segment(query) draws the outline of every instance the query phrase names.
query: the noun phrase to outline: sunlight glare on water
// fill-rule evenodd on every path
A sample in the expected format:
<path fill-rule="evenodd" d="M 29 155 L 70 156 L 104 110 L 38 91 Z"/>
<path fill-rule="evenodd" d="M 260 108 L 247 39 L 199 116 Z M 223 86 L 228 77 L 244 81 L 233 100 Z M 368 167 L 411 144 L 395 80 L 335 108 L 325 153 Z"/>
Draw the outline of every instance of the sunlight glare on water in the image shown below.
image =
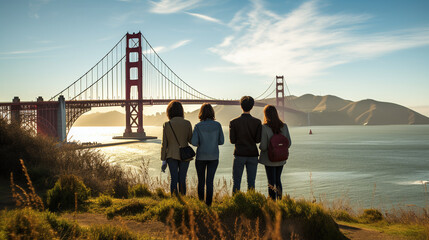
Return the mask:
<path fill-rule="evenodd" d="M 309 127 L 290 127 L 291 136 L 293 144 L 290 150 L 290 157 L 283 171 L 282 180 L 284 191 L 294 197 L 301 197 L 310 198 L 313 191 L 315 198 L 322 197 L 327 200 L 331 200 L 345 196 L 355 205 L 363 207 L 390 207 L 398 205 L 413 204 L 424 208 L 429 198 L 424 185 L 429 183 L 429 125 L 402 125 L 400 126 L 328 126 L 312 127 L 313 135 L 308 135 Z M 100 148 L 101 153 L 107 156 L 110 162 L 121 164 L 125 166 L 139 166 L 143 160 L 149 161 L 149 171 L 151 175 L 167 179 L 168 174 L 160 174 L 160 151 L 162 131 L 162 127 L 145 126 L 145 130 L 148 135 L 157 136 L 159 139 L 138 143 Z M 111 136 L 122 135 L 125 127 L 73 127 L 68 135 L 71 141 L 109 143 L 122 140 L 113 140 Z M 215 181 L 224 178 L 229 182 L 232 178 L 233 147 L 227 139 L 224 145 L 220 147 L 220 163 L 216 174 Z M 259 164 L 256 182 L 256 189 L 267 195 L 267 182 L 264 167 Z M 188 172 L 188 178 L 196 178 L 195 162 L 191 162 Z M 247 189 L 246 176 L 244 172 L 242 184 L 242 191 Z M 225 138 L 229 139 L 228 128 L 224 128 Z"/>

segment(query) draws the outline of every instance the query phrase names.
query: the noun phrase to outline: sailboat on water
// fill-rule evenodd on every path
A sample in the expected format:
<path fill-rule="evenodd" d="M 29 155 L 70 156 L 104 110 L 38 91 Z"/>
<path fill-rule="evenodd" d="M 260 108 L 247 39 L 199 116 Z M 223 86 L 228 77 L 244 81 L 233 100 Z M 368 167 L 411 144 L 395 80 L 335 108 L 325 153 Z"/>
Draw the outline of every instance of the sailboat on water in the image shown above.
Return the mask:
<path fill-rule="evenodd" d="M 310 114 L 308 111 L 307 115 L 308 123 L 309 128 L 310 126 Z M 313 134 L 311 129 L 310 127 L 309 134 L 310 135 L 312 135 Z"/>

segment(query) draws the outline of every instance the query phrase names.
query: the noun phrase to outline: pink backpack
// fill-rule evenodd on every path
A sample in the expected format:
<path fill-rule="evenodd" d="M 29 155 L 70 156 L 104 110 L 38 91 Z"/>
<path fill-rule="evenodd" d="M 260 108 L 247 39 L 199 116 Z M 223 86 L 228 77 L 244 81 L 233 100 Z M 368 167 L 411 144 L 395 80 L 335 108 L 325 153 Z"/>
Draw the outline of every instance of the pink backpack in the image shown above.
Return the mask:
<path fill-rule="evenodd" d="M 283 135 L 281 133 L 279 134 L 275 134 L 271 137 L 268 148 L 268 152 L 269 160 L 272 162 L 278 162 L 283 161 L 288 159 L 289 153 L 289 142 L 288 138 Z"/>

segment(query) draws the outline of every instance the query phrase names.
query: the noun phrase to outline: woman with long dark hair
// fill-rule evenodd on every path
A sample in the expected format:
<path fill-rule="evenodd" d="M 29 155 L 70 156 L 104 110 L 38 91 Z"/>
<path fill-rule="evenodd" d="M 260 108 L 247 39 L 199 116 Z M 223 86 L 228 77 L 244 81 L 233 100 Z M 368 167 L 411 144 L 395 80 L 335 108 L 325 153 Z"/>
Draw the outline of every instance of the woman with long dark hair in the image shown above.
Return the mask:
<path fill-rule="evenodd" d="M 283 167 L 286 163 L 286 160 L 280 161 L 271 161 L 268 152 L 269 146 L 271 138 L 276 134 L 280 134 L 287 138 L 289 142 L 289 148 L 291 144 L 291 140 L 287 125 L 281 121 L 278 115 L 277 109 L 272 105 L 266 105 L 264 109 L 264 122 L 262 128 L 262 133 L 261 142 L 259 147 L 261 151 L 260 153 L 259 162 L 265 166 L 268 182 L 268 192 L 270 197 L 274 200 L 281 199 L 282 195 L 282 190 L 281 175 Z"/>
<path fill-rule="evenodd" d="M 171 194 L 186 194 L 186 177 L 189 165 L 192 158 L 183 160 L 181 160 L 180 152 L 179 148 L 188 146 L 188 143 L 191 143 L 192 133 L 192 126 L 190 122 L 184 119 L 184 112 L 181 102 L 174 100 L 168 104 L 166 112 L 169 120 L 163 124 L 163 132 L 161 152 L 161 160 L 165 161 L 168 165 L 171 177 L 171 184 L 170 186 Z"/>
<path fill-rule="evenodd" d="M 204 201 L 204 189 L 206 185 L 206 199 L 205 201 L 208 206 L 212 205 L 214 176 L 219 163 L 219 150 L 218 145 L 222 145 L 224 142 L 224 137 L 221 125 L 219 122 L 215 121 L 215 114 L 214 110 L 210 104 L 204 103 L 201 107 L 199 114 L 200 122 L 195 125 L 191 141 L 192 145 L 197 147 L 195 166 L 197 171 L 198 181 L 198 196 L 201 201 Z"/>

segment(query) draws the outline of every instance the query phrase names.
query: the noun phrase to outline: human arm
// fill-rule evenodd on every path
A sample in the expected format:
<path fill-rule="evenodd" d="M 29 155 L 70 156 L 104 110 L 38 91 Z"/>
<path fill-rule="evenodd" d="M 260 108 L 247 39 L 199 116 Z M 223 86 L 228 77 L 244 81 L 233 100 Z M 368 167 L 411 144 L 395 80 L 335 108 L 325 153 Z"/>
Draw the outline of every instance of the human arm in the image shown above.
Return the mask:
<path fill-rule="evenodd" d="M 261 139 L 260 143 L 259 148 L 261 151 L 267 151 L 268 149 L 268 134 L 265 128 L 266 127 L 262 127 L 261 134 Z"/>
<path fill-rule="evenodd" d="M 261 121 L 259 120 L 258 120 L 257 130 L 255 138 L 255 142 L 258 143 L 262 142 L 261 141 L 262 127 Z"/>
<path fill-rule="evenodd" d="M 224 136 L 222 127 L 219 123 L 219 132 L 218 141 L 218 145 L 223 145 L 224 143 Z"/>
<path fill-rule="evenodd" d="M 191 141 L 192 137 L 192 126 L 190 122 L 188 122 L 188 137 L 187 142 L 191 144 L 193 143 Z"/>
<path fill-rule="evenodd" d="M 167 149 L 168 145 L 167 137 L 165 128 L 165 124 L 164 122 L 163 129 L 163 134 L 161 146 L 161 160 L 166 160 Z"/>
<path fill-rule="evenodd" d="M 195 126 L 192 134 L 191 143 L 193 146 L 198 147 L 199 145 L 199 136 L 197 128 L 197 126 Z"/>
<path fill-rule="evenodd" d="M 231 144 L 235 144 L 237 140 L 236 141 L 236 137 L 235 128 L 233 122 L 231 121 L 229 125 L 229 130 L 230 140 Z"/>

